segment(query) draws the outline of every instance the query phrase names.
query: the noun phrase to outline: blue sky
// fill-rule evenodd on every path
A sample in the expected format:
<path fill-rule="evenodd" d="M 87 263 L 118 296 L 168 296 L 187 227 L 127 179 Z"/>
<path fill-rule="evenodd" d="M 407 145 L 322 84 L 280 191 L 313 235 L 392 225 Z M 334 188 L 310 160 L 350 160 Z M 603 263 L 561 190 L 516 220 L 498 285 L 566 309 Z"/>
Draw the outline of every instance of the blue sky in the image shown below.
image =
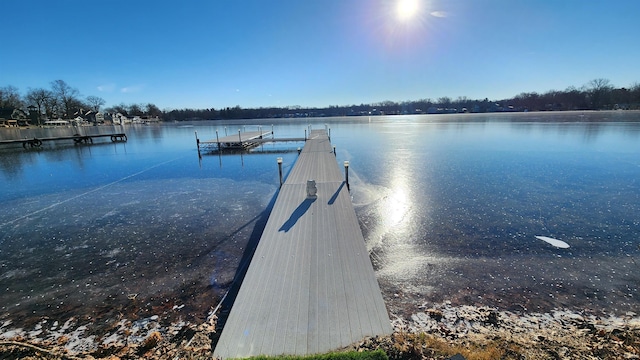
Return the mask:
<path fill-rule="evenodd" d="M 243 107 L 278 106 L 325 106 L 463 96 L 496 100 L 511 97 L 521 92 L 563 90 L 569 86 L 580 87 L 595 78 L 607 78 L 616 87 L 627 87 L 640 81 L 640 24 L 640 0 L 418 0 L 418 9 L 408 17 L 397 16 L 397 0 L 206 0 L 57 0 L 2 0 L 2 32 L 4 41 L 0 54 L 0 86 L 13 85 L 24 93 L 30 88 L 50 88 L 50 81 L 62 79 L 85 96 L 94 95 L 106 100 L 108 106 L 124 103 L 153 103 L 162 108 L 216 108 L 239 105 Z"/>

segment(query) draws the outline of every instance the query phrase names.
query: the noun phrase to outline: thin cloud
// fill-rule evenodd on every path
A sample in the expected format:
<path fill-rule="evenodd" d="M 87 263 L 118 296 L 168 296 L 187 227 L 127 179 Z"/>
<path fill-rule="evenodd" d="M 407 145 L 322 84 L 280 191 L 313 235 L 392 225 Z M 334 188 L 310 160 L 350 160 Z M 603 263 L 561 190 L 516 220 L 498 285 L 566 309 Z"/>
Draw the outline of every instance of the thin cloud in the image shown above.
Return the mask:
<path fill-rule="evenodd" d="M 112 92 L 115 90 L 116 86 L 115 84 L 105 84 L 97 86 L 97 90 L 101 92 Z"/>
<path fill-rule="evenodd" d="M 434 11 L 430 13 L 430 15 L 436 17 L 440 18 L 444 18 L 448 17 L 448 13 L 447 13 L 443 11 Z"/>
<path fill-rule="evenodd" d="M 139 92 L 143 89 L 143 85 L 134 85 L 132 86 L 124 87 L 120 89 L 120 92 L 125 93 L 135 93 Z"/>

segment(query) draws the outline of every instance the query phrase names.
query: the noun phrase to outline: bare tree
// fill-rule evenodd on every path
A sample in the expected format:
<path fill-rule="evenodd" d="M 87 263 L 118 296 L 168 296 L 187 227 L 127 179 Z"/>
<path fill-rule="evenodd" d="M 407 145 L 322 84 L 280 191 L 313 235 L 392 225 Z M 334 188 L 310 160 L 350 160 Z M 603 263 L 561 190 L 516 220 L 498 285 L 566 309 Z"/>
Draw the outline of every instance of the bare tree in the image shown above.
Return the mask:
<path fill-rule="evenodd" d="M 46 99 L 44 103 L 45 112 L 46 116 L 50 119 L 59 118 L 62 116 L 62 107 L 59 103 L 55 96 L 51 96 L 53 97 Z"/>
<path fill-rule="evenodd" d="M 600 109 L 608 104 L 607 103 L 611 91 L 613 87 L 608 79 L 601 78 L 597 78 L 588 82 L 587 87 L 591 96 L 591 101 L 593 109 Z"/>
<path fill-rule="evenodd" d="M 76 89 L 68 85 L 65 81 L 61 80 L 56 80 L 51 83 L 52 92 L 58 103 L 62 108 L 64 116 L 68 116 L 72 115 L 75 109 L 74 108 L 79 102 L 78 98 L 79 96 L 79 91 Z"/>
<path fill-rule="evenodd" d="M 155 104 L 149 103 L 146 106 L 145 111 L 146 109 L 146 114 L 151 117 L 154 117 L 162 115 L 162 112 Z"/>
<path fill-rule="evenodd" d="M 106 111 L 106 112 L 115 114 L 118 113 L 122 114 L 123 115 L 128 116 L 128 112 L 127 107 L 128 106 L 123 103 L 117 105 L 115 105 L 104 110 Z"/>
<path fill-rule="evenodd" d="M 99 108 L 106 103 L 105 100 L 99 97 L 95 96 L 89 96 L 85 99 L 93 111 L 97 112 L 101 109 Z"/>
<path fill-rule="evenodd" d="M 442 106 L 446 108 L 450 107 L 452 102 L 451 98 L 447 97 L 441 97 L 437 99 L 437 103 Z"/>
<path fill-rule="evenodd" d="M 630 90 L 631 94 L 631 102 L 636 103 L 636 104 L 640 103 L 640 83 L 636 82 L 634 82 L 631 86 Z"/>
<path fill-rule="evenodd" d="M 37 119 L 39 125 L 40 124 L 41 116 L 44 110 L 46 111 L 47 107 L 47 103 L 53 99 L 53 95 L 51 91 L 41 88 L 35 89 L 30 89 L 27 93 L 25 97 L 26 101 L 31 105 L 37 106 L 38 111 L 38 115 Z"/>
<path fill-rule="evenodd" d="M 9 85 L 4 87 L 0 88 L 0 108 L 5 108 L 10 109 L 21 108 L 23 104 L 22 105 L 22 100 L 18 90 L 16 87 Z"/>
<path fill-rule="evenodd" d="M 128 110 L 129 115 L 136 116 L 140 116 L 144 115 L 143 108 L 144 107 L 138 104 L 130 104 Z"/>

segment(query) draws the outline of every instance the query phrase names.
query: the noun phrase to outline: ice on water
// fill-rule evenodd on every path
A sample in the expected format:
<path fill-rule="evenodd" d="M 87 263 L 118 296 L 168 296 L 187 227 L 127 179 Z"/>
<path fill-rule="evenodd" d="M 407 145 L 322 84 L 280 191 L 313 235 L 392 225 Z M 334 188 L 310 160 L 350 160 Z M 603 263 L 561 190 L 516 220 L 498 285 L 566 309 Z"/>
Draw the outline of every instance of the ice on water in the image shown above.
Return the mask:
<path fill-rule="evenodd" d="M 571 246 L 570 245 L 563 241 L 545 236 L 534 236 L 538 239 L 548 243 L 558 248 L 568 248 Z"/>

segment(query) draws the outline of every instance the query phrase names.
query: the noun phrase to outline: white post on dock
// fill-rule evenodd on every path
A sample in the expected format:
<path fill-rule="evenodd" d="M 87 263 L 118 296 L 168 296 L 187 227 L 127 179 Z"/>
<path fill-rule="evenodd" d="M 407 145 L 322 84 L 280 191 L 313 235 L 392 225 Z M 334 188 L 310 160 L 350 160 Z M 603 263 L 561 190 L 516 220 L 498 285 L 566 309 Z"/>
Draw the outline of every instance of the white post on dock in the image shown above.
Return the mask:
<path fill-rule="evenodd" d="M 227 133 L 227 127 L 225 126 L 224 128 L 225 132 L 225 136 L 229 135 Z"/>
<path fill-rule="evenodd" d="M 242 143 L 241 136 L 241 129 L 238 129 L 239 140 L 241 144 Z"/>
<path fill-rule="evenodd" d="M 349 161 L 344 161 L 345 175 L 345 180 L 347 187 L 348 191 L 350 189 L 349 182 L 348 170 L 349 168 Z"/>
<path fill-rule="evenodd" d="M 283 160 L 282 157 L 278 157 L 277 160 L 277 162 L 279 170 L 280 188 L 281 187 L 283 183 L 283 179 L 282 164 Z"/>
<path fill-rule="evenodd" d="M 307 139 L 307 129 L 305 129 L 305 137 L 304 138 L 306 142 Z"/>
<path fill-rule="evenodd" d="M 273 136 L 274 133 L 274 126 L 272 123 L 271 128 L 271 132 Z"/>
<path fill-rule="evenodd" d="M 301 148 L 299 146 L 297 149 L 298 154 L 299 156 L 301 152 Z"/>
<path fill-rule="evenodd" d="M 307 199 L 313 199 L 317 198 L 317 190 L 316 181 L 314 180 L 307 180 L 307 188 L 306 186 Z"/>
<path fill-rule="evenodd" d="M 220 150 L 220 146 L 219 137 L 218 130 L 216 130 L 216 139 L 218 150 Z"/>

